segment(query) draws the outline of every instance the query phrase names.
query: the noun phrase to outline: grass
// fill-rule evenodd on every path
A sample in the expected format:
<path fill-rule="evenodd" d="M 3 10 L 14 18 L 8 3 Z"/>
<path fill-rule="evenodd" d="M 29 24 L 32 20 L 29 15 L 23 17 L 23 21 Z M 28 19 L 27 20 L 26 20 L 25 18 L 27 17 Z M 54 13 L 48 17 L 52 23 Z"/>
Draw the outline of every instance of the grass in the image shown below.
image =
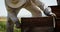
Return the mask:
<path fill-rule="evenodd" d="M 6 32 L 6 21 L 0 21 L 0 32 Z M 21 32 L 21 29 L 17 29 L 14 25 L 14 32 Z"/>

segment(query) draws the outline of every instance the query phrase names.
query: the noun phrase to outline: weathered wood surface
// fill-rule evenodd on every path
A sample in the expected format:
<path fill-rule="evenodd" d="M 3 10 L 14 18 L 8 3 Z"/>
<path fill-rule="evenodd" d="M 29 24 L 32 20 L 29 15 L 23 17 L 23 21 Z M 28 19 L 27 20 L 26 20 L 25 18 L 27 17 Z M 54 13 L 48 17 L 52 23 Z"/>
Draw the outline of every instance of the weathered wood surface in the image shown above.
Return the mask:
<path fill-rule="evenodd" d="M 57 17 L 56 18 L 56 26 L 55 30 L 56 32 L 60 32 L 60 4 L 57 6 L 51 6 L 53 13 L 55 13 Z M 59 1 L 60 1 L 60 0 L 57 0 Z"/>
<path fill-rule="evenodd" d="M 30 18 L 21 18 L 22 20 L 22 24 L 26 26 L 53 26 L 53 17 L 32 17 Z"/>
<path fill-rule="evenodd" d="M 60 0 L 57 0 L 58 5 L 60 5 Z"/>
<path fill-rule="evenodd" d="M 60 18 L 60 6 L 51 6 L 52 12 L 56 14 L 57 17 L 55 18 Z"/>
<path fill-rule="evenodd" d="M 53 32 L 54 28 L 53 27 L 53 17 L 32 17 L 30 18 L 21 18 L 22 24 L 22 28 L 21 26 L 22 32 Z"/>

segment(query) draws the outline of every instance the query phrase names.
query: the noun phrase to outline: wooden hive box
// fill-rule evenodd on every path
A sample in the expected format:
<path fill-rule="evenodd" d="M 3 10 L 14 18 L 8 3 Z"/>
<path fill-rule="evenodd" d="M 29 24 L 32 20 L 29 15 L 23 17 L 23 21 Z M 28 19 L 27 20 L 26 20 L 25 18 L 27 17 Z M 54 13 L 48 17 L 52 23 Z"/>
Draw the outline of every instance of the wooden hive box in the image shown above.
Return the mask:
<path fill-rule="evenodd" d="M 42 31 L 50 31 L 51 32 L 52 31 L 54 27 L 53 26 L 53 17 L 51 16 L 47 17 L 33 17 L 25 18 L 21 18 L 22 24 L 22 28 L 21 26 L 22 31 L 25 31 L 27 27 L 29 27 L 29 31 L 31 32 L 31 30 L 36 31 L 35 29 L 39 30 L 39 32 Z"/>

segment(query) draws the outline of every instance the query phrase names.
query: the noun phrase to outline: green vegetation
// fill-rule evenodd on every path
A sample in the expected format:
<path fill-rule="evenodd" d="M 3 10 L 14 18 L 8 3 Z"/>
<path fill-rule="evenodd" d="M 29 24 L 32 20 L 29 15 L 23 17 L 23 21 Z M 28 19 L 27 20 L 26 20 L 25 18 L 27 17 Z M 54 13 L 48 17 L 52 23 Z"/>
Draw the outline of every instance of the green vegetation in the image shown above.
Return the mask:
<path fill-rule="evenodd" d="M 0 21 L 0 32 L 6 32 L 6 22 L 4 21 Z M 14 25 L 14 32 L 21 32 L 21 29 L 17 29 Z"/>

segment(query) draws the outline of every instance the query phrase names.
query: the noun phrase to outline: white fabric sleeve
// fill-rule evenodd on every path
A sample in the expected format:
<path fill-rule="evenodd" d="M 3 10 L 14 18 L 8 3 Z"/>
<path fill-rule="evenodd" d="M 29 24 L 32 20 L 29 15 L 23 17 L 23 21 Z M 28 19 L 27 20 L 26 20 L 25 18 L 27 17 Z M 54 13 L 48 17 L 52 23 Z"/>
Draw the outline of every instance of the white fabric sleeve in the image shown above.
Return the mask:
<path fill-rule="evenodd" d="M 43 2 L 39 0 L 35 0 L 35 4 L 44 11 L 48 6 L 44 4 L 46 3 L 43 3 Z"/>
<path fill-rule="evenodd" d="M 42 10 L 46 15 L 50 15 L 53 14 L 51 8 L 49 7 L 44 3 L 40 0 L 35 0 L 36 5 L 41 9 L 42 9 Z"/>

